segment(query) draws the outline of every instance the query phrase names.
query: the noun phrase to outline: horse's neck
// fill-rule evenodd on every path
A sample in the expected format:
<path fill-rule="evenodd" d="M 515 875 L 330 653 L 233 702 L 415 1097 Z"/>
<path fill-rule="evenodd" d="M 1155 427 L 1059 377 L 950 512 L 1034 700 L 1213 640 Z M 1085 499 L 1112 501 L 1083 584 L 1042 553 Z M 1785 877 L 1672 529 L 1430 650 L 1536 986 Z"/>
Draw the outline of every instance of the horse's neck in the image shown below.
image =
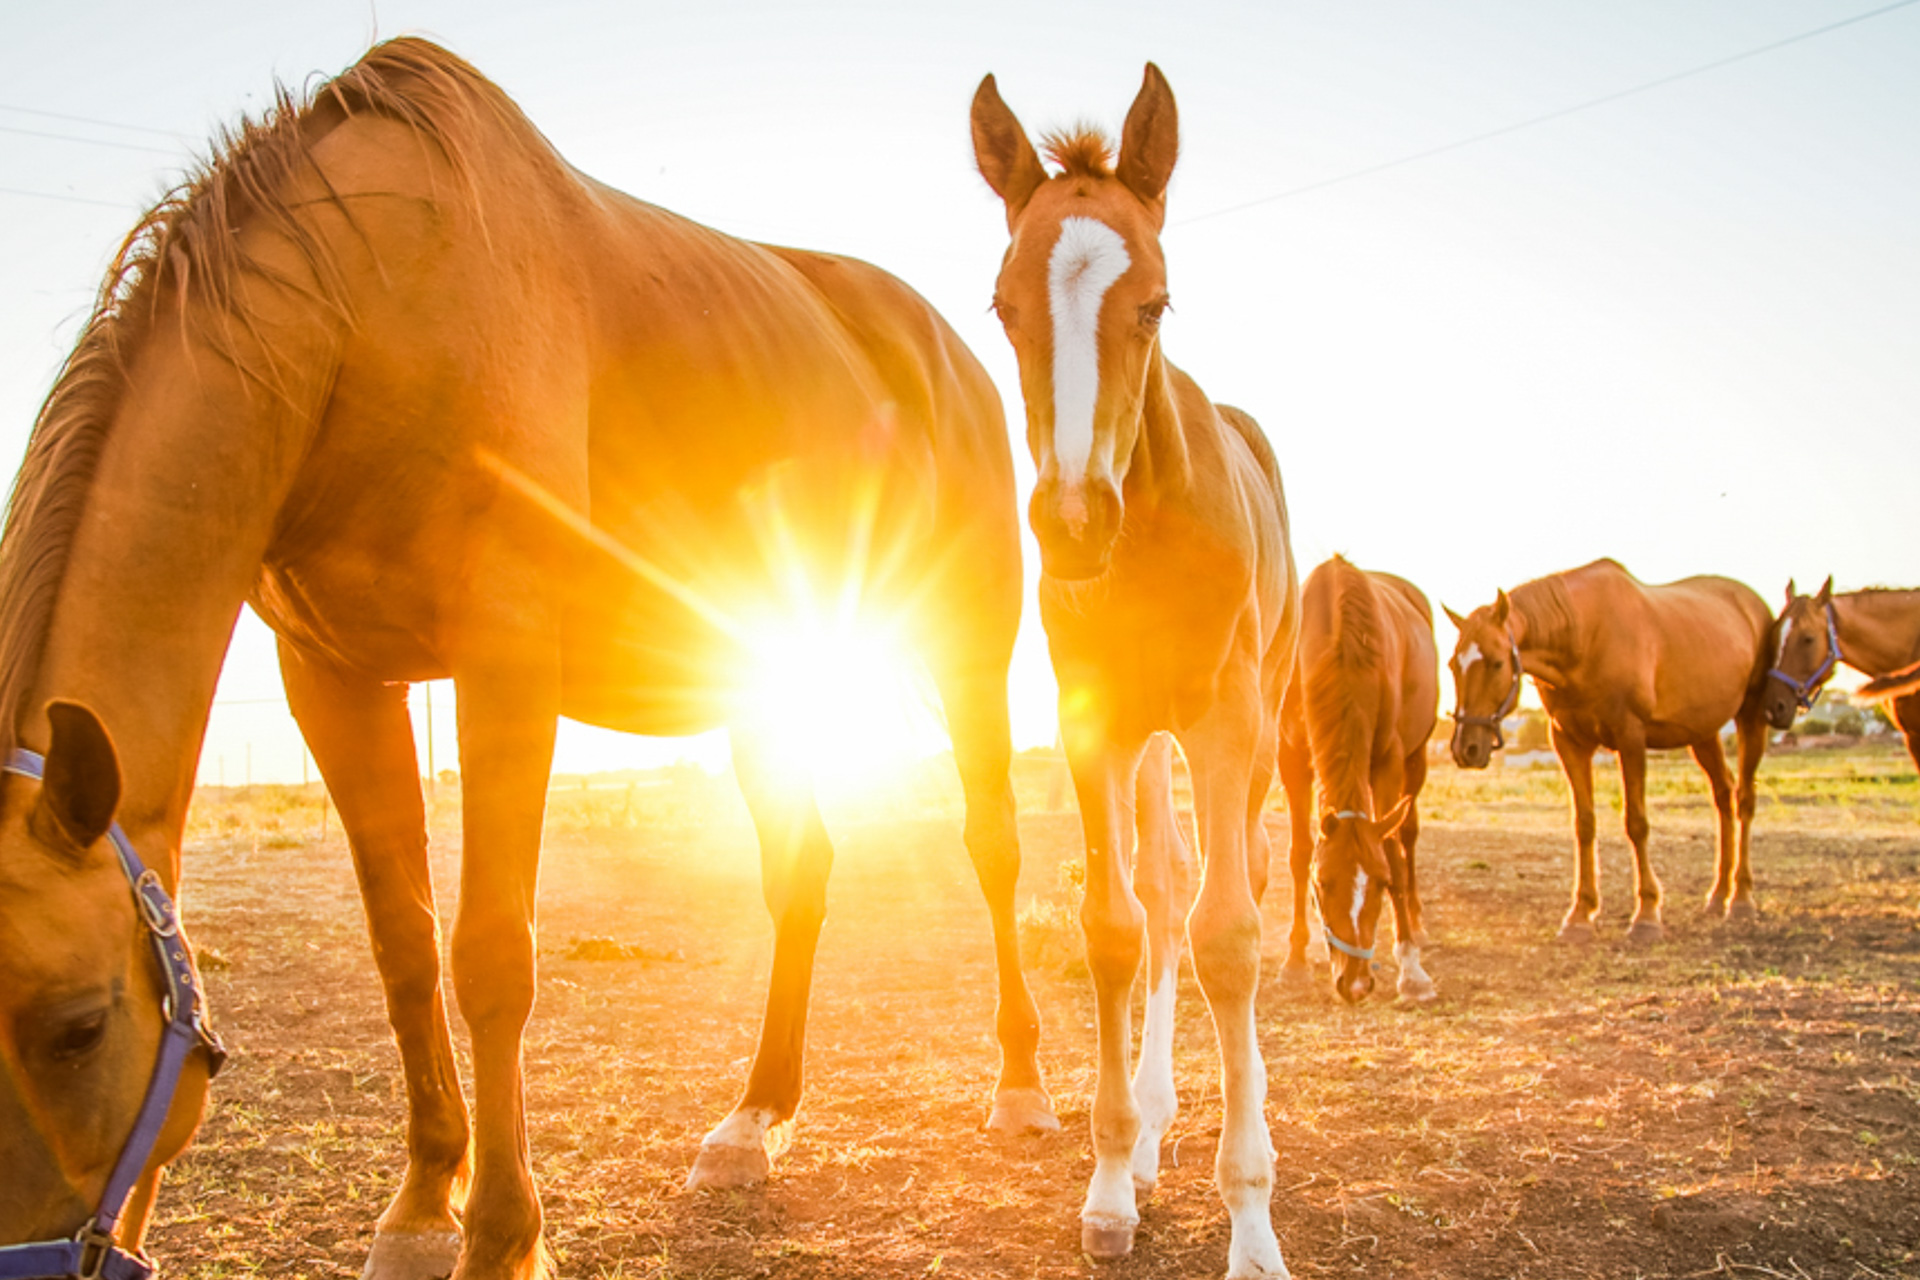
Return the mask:
<path fill-rule="evenodd" d="M 148 853 L 175 856 L 217 679 L 239 609 L 258 572 L 285 480 L 300 449 L 280 423 L 263 421 L 274 397 L 228 385 L 215 365 L 194 381 L 151 379 L 145 400 L 129 390 L 107 439 L 68 556 L 36 676 L 28 688 L 20 729 L 22 745 L 45 751 L 47 727 L 42 709 L 50 698 L 81 702 L 97 714 L 115 742 L 122 775 L 121 825 Z"/>
<path fill-rule="evenodd" d="M 1571 649 L 1575 638 L 1572 618 L 1564 601 L 1534 584 L 1526 584 L 1510 593 L 1512 633 L 1520 649 L 1525 670 L 1538 681 L 1553 686 L 1566 684 L 1578 657 Z"/>
<path fill-rule="evenodd" d="M 1920 591 L 1875 591 L 1834 595 L 1833 604 L 1843 660 L 1868 676 L 1882 676 L 1911 664 L 1920 654 Z"/>
<path fill-rule="evenodd" d="M 1158 505 L 1186 498 L 1192 489 L 1193 479 L 1188 433 L 1189 424 L 1184 421 L 1181 399 L 1176 393 L 1177 374 L 1156 346 L 1149 359 L 1141 410 L 1141 427 L 1128 472 L 1129 501 Z"/>

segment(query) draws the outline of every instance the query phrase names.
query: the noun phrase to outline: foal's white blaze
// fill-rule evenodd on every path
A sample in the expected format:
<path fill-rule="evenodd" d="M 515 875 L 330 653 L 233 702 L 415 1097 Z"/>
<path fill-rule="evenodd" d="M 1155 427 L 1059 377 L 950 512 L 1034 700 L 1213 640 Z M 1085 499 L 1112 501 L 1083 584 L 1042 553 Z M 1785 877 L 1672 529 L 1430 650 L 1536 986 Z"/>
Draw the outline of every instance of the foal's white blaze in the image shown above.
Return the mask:
<path fill-rule="evenodd" d="M 1356 877 L 1352 897 L 1350 915 L 1355 932 L 1356 943 L 1358 942 L 1361 923 L 1361 917 L 1368 885 L 1368 877 L 1364 869 L 1356 868 Z"/>
<path fill-rule="evenodd" d="M 1461 655 L 1459 660 L 1461 676 L 1465 675 L 1472 665 L 1481 660 L 1483 656 L 1477 645 L 1477 642 L 1469 642 L 1467 649 Z"/>
<path fill-rule="evenodd" d="M 1104 296 L 1131 264 L 1121 236 L 1106 225 L 1089 217 L 1066 218 L 1049 260 L 1049 297 L 1053 326 L 1054 454 L 1061 477 L 1071 482 L 1085 477 L 1092 451 L 1099 384 L 1098 326 Z"/>
<path fill-rule="evenodd" d="M 1161 1140 L 1177 1114 L 1178 1103 L 1173 1072 L 1173 1039 L 1178 957 L 1155 976 L 1146 1005 L 1140 1060 L 1134 1078 L 1135 1099 L 1141 1126 L 1134 1150 L 1132 1172 L 1137 1191 L 1147 1192 L 1156 1184 Z"/>

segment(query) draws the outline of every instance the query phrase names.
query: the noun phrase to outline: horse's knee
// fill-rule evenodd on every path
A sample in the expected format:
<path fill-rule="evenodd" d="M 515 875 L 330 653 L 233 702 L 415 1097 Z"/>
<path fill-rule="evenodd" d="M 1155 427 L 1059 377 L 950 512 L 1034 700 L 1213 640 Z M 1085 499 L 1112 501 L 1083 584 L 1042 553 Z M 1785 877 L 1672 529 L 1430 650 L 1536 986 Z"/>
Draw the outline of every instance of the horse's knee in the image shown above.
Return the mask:
<path fill-rule="evenodd" d="M 1642 814 L 1629 814 L 1625 822 L 1626 833 L 1630 842 L 1638 849 L 1644 846 L 1650 834 L 1650 825 L 1648 819 Z"/>
<path fill-rule="evenodd" d="M 1130 982 L 1141 962 L 1145 941 L 1145 913 L 1139 903 L 1128 897 L 1099 901 L 1090 894 L 1082 904 L 1081 921 L 1088 966 L 1096 978 Z"/>
<path fill-rule="evenodd" d="M 1189 927 L 1191 953 L 1196 977 L 1211 1001 L 1251 995 L 1257 982 L 1261 928 L 1258 911 L 1249 902 L 1228 908 L 1196 911 Z"/>
<path fill-rule="evenodd" d="M 497 914 L 483 918 L 463 912 L 456 921 L 451 956 L 456 999 L 463 1016 L 471 1026 L 524 1025 L 534 1003 L 535 959 L 531 924 L 519 915 Z"/>
<path fill-rule="evenodd" d="M 1576 839 L 1583 848 L 1591 846 L 1597 837 L 1597 820 L 1592 810 L 1582 810 L 1575 813 L 1575 829 Z"/>

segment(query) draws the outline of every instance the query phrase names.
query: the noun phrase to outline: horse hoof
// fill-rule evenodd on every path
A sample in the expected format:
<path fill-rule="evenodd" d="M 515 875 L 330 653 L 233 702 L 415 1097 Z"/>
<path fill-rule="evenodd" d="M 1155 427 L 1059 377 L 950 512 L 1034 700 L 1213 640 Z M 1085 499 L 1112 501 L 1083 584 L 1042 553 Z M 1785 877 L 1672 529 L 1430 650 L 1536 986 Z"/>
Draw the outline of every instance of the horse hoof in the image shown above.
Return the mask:
<path fill-rule="evenodd" d="M 764 1148 L 711 1145 L 703 1144 L 683 1188 L 688 1191 L 736 1188 L 758 1185 L 767 1179 L 771 1170 L 771 1162 Z"/>
<path fill-rule="evenodd" d="M 1735 899 L 1727 903 L 1725 911 L 1727 920 L 1738 923 L 1750 923 L 1758 919 L 1759 915 L 1758 909 L 1750 899 Z"/>
<path fill-rule="evenodd" d="M 1557 942 L 1573 945 L 1588 945 L 1595 941 L 1596 932 L 1591 922 L 1583 920 L 1569 920 L 1563 923 L 1557 936 Z"/>
<path fill-rule="evenodd" d="M 1137 1202 L 1150 1198 L 1157 1184 L 1157 1170 L 1155 1175 L 1150 1177 L 1144 1177 L 1138 1172 L 1132 1173 L 1132 1182 Z"/>
<path fill-rule="evenodd" d="M 1664 934 L 1664 927 L 1658 920 L 1648 919 L 1633 921 L 1626 935 L 1626 940 L 1629 945 L 1640 946 L 1649 946 L 1662 941 Z"/>
<path fill-rule="evenodd" d="M 1042 1088 L 1008 1088 L 997 1092 L 991 1114 L 986 1126 L 990 1132 L 1006 1135 L 1058 1132 L 1062 1128 L 1053 1110 L 1049 1096 Z"/>
<path fill-rule="evenodd" d="M 1398 987 L 1397 994 L 1402 1000 L 1414 1003 L 1429 1003 L 1438 999 L 1437 987 L 1430 981 L 1423 984 L 1406 984 Z"/>
<path fill-rule="evenodd" d="M 1123 1220 L 1103 1219 L 1082 1219 L 1082 1250 L 1088 1256 L 1097 1260 L 1112 1260 L 1125 1257 L 1131 1253 L 1137 1224 Z"/>
<path fill-rule="evenodd" d="M 1298 989 L 1310 988 L 1315 985 L 1314 972 L 1313 967 L 1304 960 L 1299 961 L 1289 960 L 1279 970 L 1279 978 L 1282 985 L 1289 988 Z"/>
<path fill-rule="evenodd" d="M 1726 911 L 1726 900 L 1718 894 L 1708 896 L 1702 907 L 1701 915 L 1711 917 L 1719 917 Z"/>
<path fill-rule="evenodd" d="M 451 1275 L 458 1261 L 463 1239 L 458 1231 L 398 1232 L 381 1231 L 376 1234 L 362 1273 L 362 1280 L 442 1280 Z"/>

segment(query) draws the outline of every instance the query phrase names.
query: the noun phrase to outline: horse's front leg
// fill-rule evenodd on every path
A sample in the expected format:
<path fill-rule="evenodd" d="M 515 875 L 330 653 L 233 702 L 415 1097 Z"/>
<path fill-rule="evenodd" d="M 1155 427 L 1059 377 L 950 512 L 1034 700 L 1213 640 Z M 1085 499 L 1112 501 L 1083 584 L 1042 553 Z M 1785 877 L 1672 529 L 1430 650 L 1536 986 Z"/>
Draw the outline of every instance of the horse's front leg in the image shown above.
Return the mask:
<path fill-rule="evenodd" d="M 1558 935 L 1558 940 L 1564 942 L 1591 942 L 1595 936 L 1595 923 L 1601 901 L 1598 883 L 1597 838 L 1592 771 L 1593 744 L 1575 740 L 1556 724 L 1551 727 L 1551 740 L 1569 784 L 1576 839 L 1574 890 L 1573 899 Z"/>
<path fill-rule="evenodd" d="M 1650 826 L 1646 808 L 1646 747 L 1638 725 L 1634 724 L 1622 738 L 1619 749 L 1626 831 L 1634 852 L 1636 908 L 1627 936 L 1630 943 L 1646 944 L 1658 941 L 1664 932 L 1661 916 L 1662 889 L 1651 863 L 1649 847 Z"/>
<path fill-rule="evenodd" d="M 1157 1182 L 1161 1141 L 1179 1111 L 1173 1068 L 1173 1042 L 1179 967 L 1185 947 L 1184 922 L 1194 894 L 1194 861 L 1182 832 L 1172 795 L 1173 742 L 1169 734 L 1153 734 L 1137 772 L 1135 787 L 1138 841 L 1132 884 L 1145 912 L 1149 976 L 1140 1057 L 1133 1080 L 1134 1097 L 1141 1119 L 1133 1157 L 1133 1179 L 1137 1195 L 1149 1194 Z"/>
<path fill-rule="evenodd" d="M 810 780 L 799 776 L 751 730 L 735 727 L 733 751 L 735 770 L 758 835 L 761 850 L 764 899 L 775 926 L 775 947 L 762 1031 L 744 1094 L 731 1113 L 705 1138 L 686 1184 L 687 1189 L 746 1186 L 764 1181 L 789 1143 L 801 1096 L 806 1025 L 815 949 L 826 911 L 826 887 L 834 855 L 814 800 Z"/>
<path fill-rule="evenodd" d="M 1082 817 L 1086 851 L 1086 869 L 1081 921 L 1096 1003 L 1097 1069 L 1091 1128 L 1097 1163 L 1082 1210 L 1082 1248 L 1093 1258 L 1117 1258 L 1130 1252 L 1138 1221 L 1132 1161 L 1141 1130 L 1140 1115 L 1128 1075 L 1131 1053 L 1130 1003 L 1132 987 L 1140 965 L 1146 916 L 1130 882 L 1134 834 L 1133 787 L 1144 740 L 1115 741 L 1097 728 L 1069 721 L 1062 726 Z"/>
<path fill-rule="evenodd" d="M 1288 1275 L 1271 1221 L 1274 1152 L 1264 1114 L 1268 1083 L 1256 1036 L 1254 1000 L 1259 981 L 1261 920 L 1250 886 L 1246 833 L 1251 779 L 1260 775 L 1252 757 L 1262 739 L 1262 708 L 1250 674 L 1238 681 L 1230 678 L 1213 708 L 1181 736 L 1190 765 L 1204 861 L 1203 882 L 1188 924 L 1195 971 L 1213 1014 L 1222 1067 L 1223 1122 L 1215 1163 L 1217 1189 L 1231 1217 L 1228 1280 L 1267 1280 Z"/>
<path fill-rule="evenodd" d="M 1756 708 L 1737 723 L 1739 750 L 1737 792 L 1738 835 L 1733 865 L 1730 894 L 1726 903 L 1727 918 L 1735 920 L 1752 920 L 1759 913 L 1754 899 L 1751 866 L 1751 838 L 1757 798 L 1755 780 L 1771 731 L 1762 709 Z M 1914 707 L 1916 724 L 1920 726 L 1920 702 Z M 1908 737 L 1909 750 L 1914 750 L 1913 738 Z"/>
<path fill-rule="evenodd" d="M 466 1244 L 453 1280 L 532 1280 L 549 1274 L 541 1239 L 542 1216 L 530 1164 L 524 1101 L 522 1040 L 535 995 L 535 898 L 543 816 L 559 705 L 560 672 L 557 626 L 537 628 L 528 624 L 543 584 L 504 572 L 480 575 L 515 605 L 501 609 L 502 616 L 468 621 L 482 641 L 459 654 L 454 664 L 462 785 L 464 843 L 459 906 L 451 947 L 456 1000 L 472 1034 L 475 1108 L 474 1178 L 466 1213 Z"/>
<path fill-rule="evenodd" d="M 1734 794 L 1719 737 L 1691 744 L 1690 752 L 1708 778 L 1713 806 L 1716 814 L 1716 859 L 1714 883 L 1703 909 L 1705 914 L 1717 916 L 1723 913 L 1732 890 L 1736 853 Z"/>
<path fill-rule="evenodd" d="M 354 676 L 282 642 L 279 655 L 289 705 L 313 754 L 346 831 L 406 1081 L 408 1164 L 399 1190 L 378 1224 L 362 1280 L 427 1280 L 449 1274 L 458 1259 L 462 1242 L 456 1212 L 467 1194 L 469 1129 L 441 987 L 439 931 L 427 853 L 427 832 L 405 687 Z"/>

